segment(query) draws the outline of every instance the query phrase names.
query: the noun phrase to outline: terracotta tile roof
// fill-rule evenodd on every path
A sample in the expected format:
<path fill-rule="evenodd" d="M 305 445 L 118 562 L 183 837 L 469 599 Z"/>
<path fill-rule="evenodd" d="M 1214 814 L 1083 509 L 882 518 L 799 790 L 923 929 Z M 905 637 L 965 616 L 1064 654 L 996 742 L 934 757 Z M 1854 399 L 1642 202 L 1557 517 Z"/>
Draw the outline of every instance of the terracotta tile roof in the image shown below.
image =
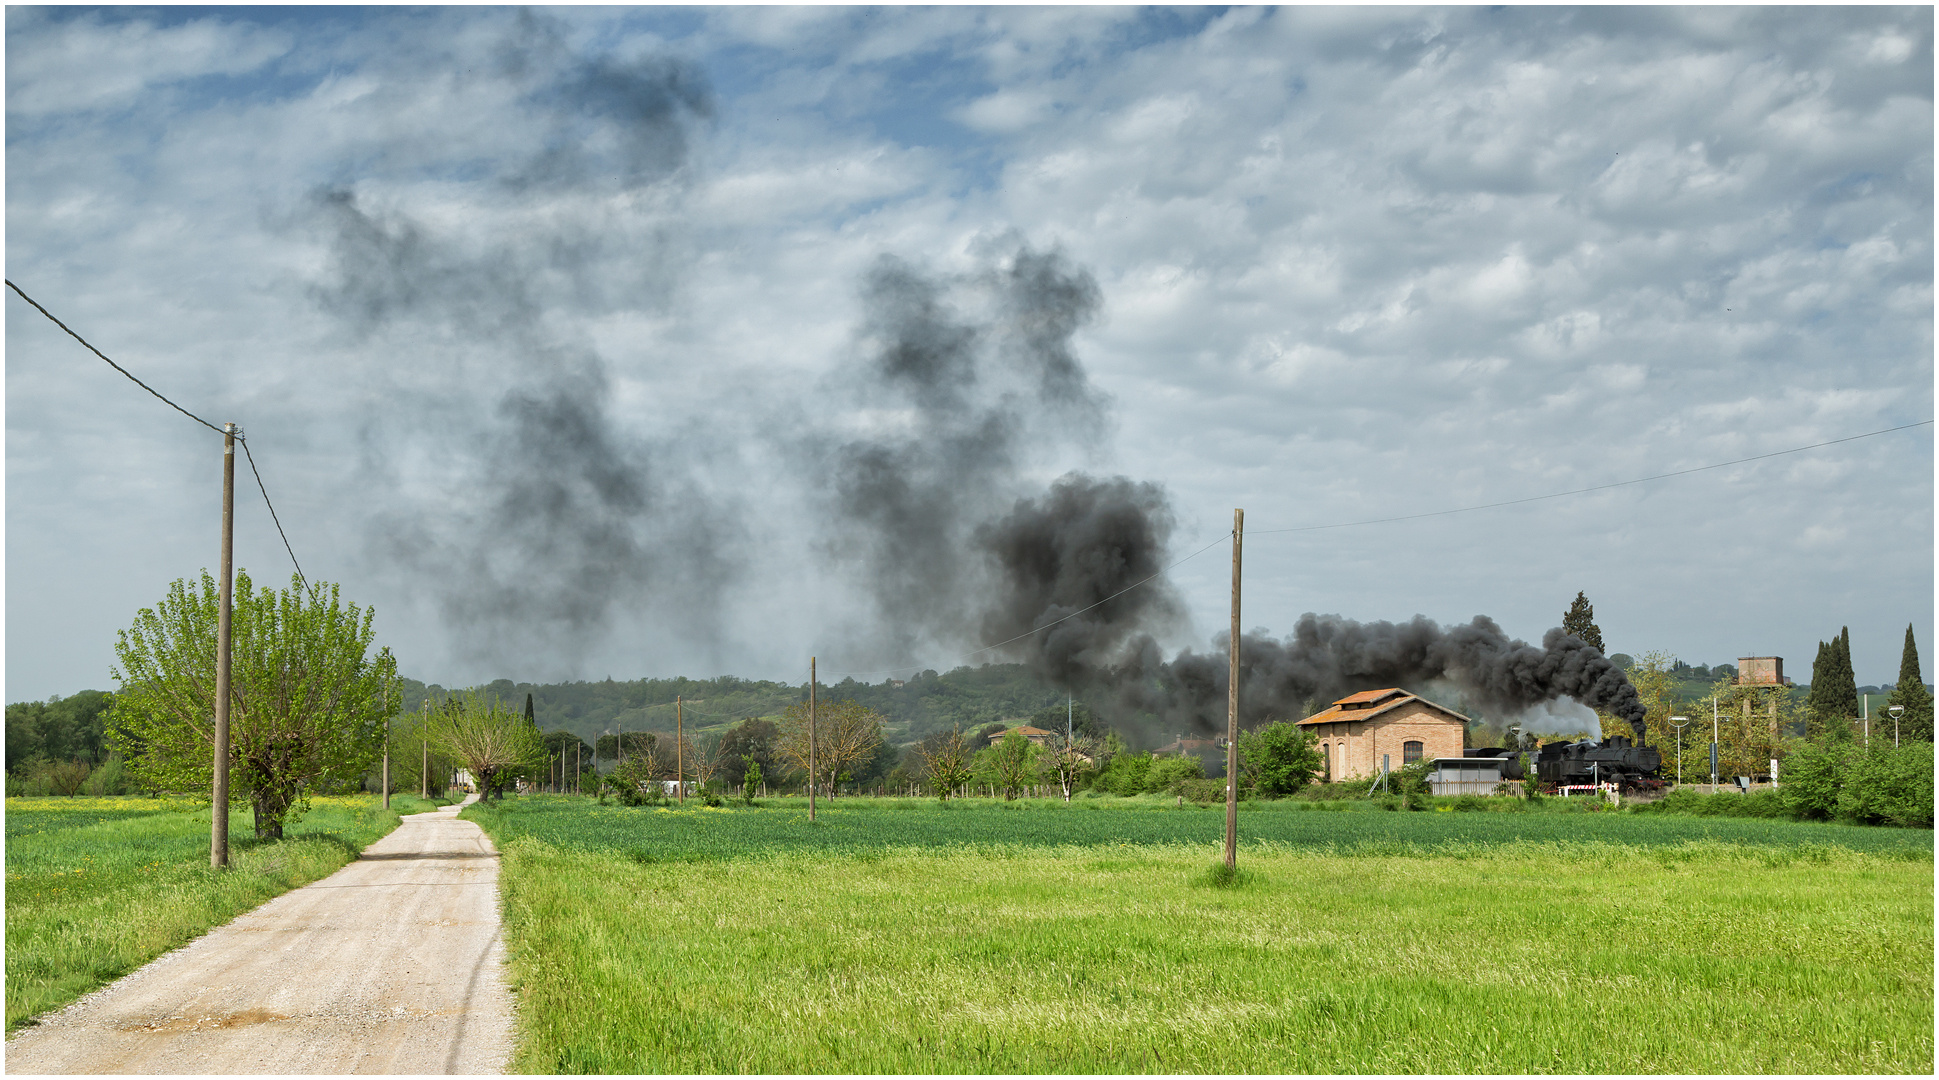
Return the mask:
<path fill-rule="evenodd" d="M 1413 701 L 1418 701 L 1439 712 L 1465 723 L 1472 723 L 1470 719 L 1445 707 L 1398 688 L 1359 692 L 1338 700 L 1332 706 L 1298 722 L 1297 727 L 1331 722 L 1368 720 Z"/>
<path fill-rule="evenodd" d="M 1020 726 L 995 733 L 990 736 L 990 740 L 999 740 L 1013 733 L 1020 734 L 1027 738 L 1042 736 L 1054 737 L 1058 733 L 1029 725 L 1020 725 Z"/>

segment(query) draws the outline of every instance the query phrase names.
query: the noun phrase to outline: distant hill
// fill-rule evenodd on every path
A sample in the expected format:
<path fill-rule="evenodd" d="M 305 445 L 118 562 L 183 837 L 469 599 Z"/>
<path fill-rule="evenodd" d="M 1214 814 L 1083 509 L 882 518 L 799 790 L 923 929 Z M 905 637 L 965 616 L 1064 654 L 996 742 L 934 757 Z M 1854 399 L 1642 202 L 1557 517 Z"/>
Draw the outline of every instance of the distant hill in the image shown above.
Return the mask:
<path fill-rule="evenodd" d="M 724 676 L 705 680 L 683 678 L 534 684 L 501 679 L 479 688 L 522 710 L 527 693 L 533 698 L 535 720 L 542 731 L 565 730 L 591 743 L 598 734 L 620 727 L 630 731 L 673 731 L 676 697 L 683 698 L 686 729 L 703 735 L 721 732 L 745 717 L 775 717 L 791 704 L 807 700 L 807 686 Z M 1065 700 L 1064 695 L 1016 664 L 988 664 L 940 673 L 930 669 L 903 682 L 862 683 L 849 679 L 821 686 L 817 696 L 828 701 L 853 700 L 888 717 L 887 734 L 894 743 L 910 743 L 935 732 L 1019 720 Z M 404 678 L 403 710 L 416 711 L 426 699 L 452 692 L 441 686 Z"/>

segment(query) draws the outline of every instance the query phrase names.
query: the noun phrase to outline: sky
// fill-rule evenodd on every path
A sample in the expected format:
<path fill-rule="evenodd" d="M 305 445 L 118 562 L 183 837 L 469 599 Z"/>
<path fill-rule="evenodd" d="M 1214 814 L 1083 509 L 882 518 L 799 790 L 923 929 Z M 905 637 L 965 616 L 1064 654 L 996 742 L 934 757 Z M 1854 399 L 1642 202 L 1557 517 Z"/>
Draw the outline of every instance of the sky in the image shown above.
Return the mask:
<path fill-rule="evenodd" d="M 1005 533 L 1087 494 L 1133 507 L 1156 579 L 1149 629 L 1167 649 L 1211 650 L 1229 621 L 1232 510 L 1244 508 L 1243 627 L 1285 636 L 1302 613 L 1457 624 L 1481 615 L 1534 642 L 1586 593 L 1609 651 L 1714 664 L 1773 654 L 1803 683 L 1818 645 L 1848 626 L 1860 684 L 1893 682 L 1908 623 L 1933 678 L 1933 16 L 1931 8 L 353 8 L 11 8 L 6 13 L 7 277 L 98 348 L 197 417 L 238 423 L 301 571 L 369 607 L 406 676 L 440 684 L 714 675 L 880 679 L 1004 658 L 992 593 Z M 6 700 L 111 688 L 117 630 L 218 557 L 221 438 L 130 384 L 10 292 L 6 304 Z M 287 586 L 293 563 L 245 461 L 237 479 L 235 560 L 261 585 Z M 1795 454 L 1494 509 L 1355 525 L 1608 485 L 1918 424 Z"/>

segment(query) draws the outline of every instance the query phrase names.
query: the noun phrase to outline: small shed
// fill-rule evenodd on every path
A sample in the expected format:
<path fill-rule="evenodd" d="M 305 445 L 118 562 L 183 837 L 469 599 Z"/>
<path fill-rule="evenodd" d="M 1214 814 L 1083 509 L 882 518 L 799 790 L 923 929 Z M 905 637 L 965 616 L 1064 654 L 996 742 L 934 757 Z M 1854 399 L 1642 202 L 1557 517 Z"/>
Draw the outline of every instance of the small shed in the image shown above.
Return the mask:
<path fill-rule="evenodd" d="M 1429 780 L 1431 790 L 1434 795 L 1456 795 L 1467 794 L 1492 795 L 1502 782 L 1502 769 L 1512 759 L 1499 757 L 1486 758 L 1470 757 L 1433 759 Z"/>

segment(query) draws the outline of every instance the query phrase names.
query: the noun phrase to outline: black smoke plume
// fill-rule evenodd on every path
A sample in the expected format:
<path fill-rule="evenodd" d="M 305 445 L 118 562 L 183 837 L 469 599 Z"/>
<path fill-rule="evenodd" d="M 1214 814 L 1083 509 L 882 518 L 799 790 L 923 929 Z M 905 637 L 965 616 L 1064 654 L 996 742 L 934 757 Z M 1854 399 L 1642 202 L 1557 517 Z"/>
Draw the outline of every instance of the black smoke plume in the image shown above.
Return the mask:
<path fill-rule="evenodd" d="M 866 431 L 819 435 L 811 459 L 826 486 L 827 553 L 858 571 L 857 580 L 871 595 L 883 630 L 878 640 L 861 644 L 883 659 L 906 663 L 923 642 L 960 648 L 975 630 L 975 598 L 988 588 L 988 571 L 974 556 L 977 528 L 1028 489 L 1023 474 L 1052 450 L 1096 439 L 1104 425 L 1104 402 L 1071 352 L 1071 337 L 1098 309 L 1100 293 L 1090 274 L 1070 266 L 1063 256 L 1007 238 L 984 247 L 982 266 L 963 276 L 928 275 L 892 256 L 878 260 L 863 285 L 862 363 L 851 382 L 839 388 L 847 415 L 862 417 Z"/>
<path fill-rule="evenodd" d="M 328 250 L 329 272 L 313 285 L 314 298 L 355 339 L 394 353 L 363 424 L 368 547 L 374 557 L 433 598 L 459 648 L 480 662 L 567 666 L 623 612 L 677 607 L 694 635 L 712 636 L 713 599 L 732 575 L 727 510 L 697 489 L 693 448 L 635 438 L 615 414 L 610 365 L 581 326 L 593 317 L 654 307 L 676 268 L 647 207 L 676 194 L 689 149 L 689 127 L 710 117 L 713 101 L 701 72 L 680 60 L 575 54 L 551 21 L 524 12 L 486 63 L 445 72 L 396 71 L 397 86 L 378 89 L 405 102 L 424 90 L 410 80 L 446 79 L 493 114 L 469 119 L 500 131 L 490 158 L 465 162 L 455 183 L 452 162 L 416 145 L 438 143 L 435 130 L 379 134 L 358 178 L 313 193 L 306 222 Z M 426 184 L 463 204 L 457 216 L 414 211 L 401 192 Z"/>

